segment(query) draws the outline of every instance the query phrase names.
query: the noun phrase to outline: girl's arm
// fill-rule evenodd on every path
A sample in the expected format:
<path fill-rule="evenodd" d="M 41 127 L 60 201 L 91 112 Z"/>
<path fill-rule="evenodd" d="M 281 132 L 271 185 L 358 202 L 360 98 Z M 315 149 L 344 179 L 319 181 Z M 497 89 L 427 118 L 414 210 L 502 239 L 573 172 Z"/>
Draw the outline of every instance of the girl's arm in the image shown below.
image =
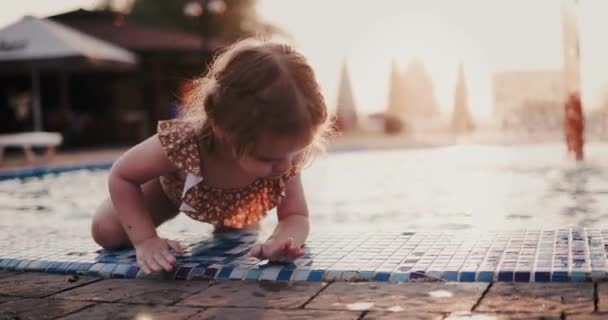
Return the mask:
<path fill-rule="evenodd" d="M 178 169 L 168 159 L 158 137 L 155 135 L 135 146 L 122 155 L 112 166 L 109 177 L 109 187 L 111 200 L 118 213 L 119 219 L 131 242 L 135 245 L 142 241 L 156 236 L 156 229 L 145 206 L 141 189 L 141 185 L 150 180 Z"/>
<path fill-rule="evenodd" d="M 286 196 L 281 202 L 277 209 L 279 223 L 265 244 L 256 246 L 252 249 L 251 254 L 261 259 L 268 258 L 275 261 L 282 261 L 287 262 L 292 261 L 303 255 L 301 247 L 306 241 L 309 233 L 310 225 L 309 227 L 308 211 L 300 175 L 299 174 L 288 181 L 286 187 Z"/>
<path fill-rule="evenodd" d="M 170 250 L 183 251 L 180 245 L 175 241 L 159 238 L 156 232 L 156 228 L 144 203 L 141 185 L 148 181 L 170 172 L 177 170 L 167 157 L 158 137 L 155 135 L 130 149 L 116 161 L 110 172 L 109 180 L 110 198 L 117 212 L 118 218 L 136 251 L 138 265 L 147 273 L 155 272 L 163 270 L 172 271 L 175 258 Z"/>

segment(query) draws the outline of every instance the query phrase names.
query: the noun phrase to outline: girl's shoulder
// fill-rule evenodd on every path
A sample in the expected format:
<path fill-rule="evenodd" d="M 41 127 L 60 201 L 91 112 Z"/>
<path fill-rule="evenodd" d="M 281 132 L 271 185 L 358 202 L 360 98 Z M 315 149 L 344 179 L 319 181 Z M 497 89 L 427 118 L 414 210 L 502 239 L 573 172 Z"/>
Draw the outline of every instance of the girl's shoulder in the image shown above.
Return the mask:
<path fill-rule="evenodd" d="M 179 168 L 191 174 L 200 176 L 200 159 L 198 143 L 196 136 L 196 131 L 190 124 L 179 119 L 159 121 L 157 127 L 157 135 L 164 150 L 169 160 Z"/>

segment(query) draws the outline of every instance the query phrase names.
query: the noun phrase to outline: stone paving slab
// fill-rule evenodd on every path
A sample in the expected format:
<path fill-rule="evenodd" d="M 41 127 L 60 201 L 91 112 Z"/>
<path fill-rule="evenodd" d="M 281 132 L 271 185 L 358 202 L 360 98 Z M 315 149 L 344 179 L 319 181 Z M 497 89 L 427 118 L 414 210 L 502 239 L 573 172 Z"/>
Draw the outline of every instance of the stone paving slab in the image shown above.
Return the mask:
<path fill-rule="evenodd" d="M 107 320 L 105 319 L 119 320 L 185 320 L 202 311 L 201 309 L 165 306 L 153 306 L 135 305 L 111 303 L 100 303 L 65 317 L 59 318 L 62 320 Z"/>
<path fill-rule="evenodd" d="M 447 313 L 457 311 L 470 311 L 481 297 L 488 284 L 480 283 L 448 283 L 444 282 L 428 283 L 389 284 L 383 283 L 349 283 L 337 282 L 332 284 L 312 300 L 305 308 L 310 309 L 357 310 L 387 311 L 425 313 Z"/>
<path fill-rule="evenodd" d="M 401 320 L 405 319 L 418 320 L 442 320 L 445 316 L 442 314 L 422 313 L 398 312 L 388 312 L 376 311 L 372 311 L 364 315 L 366 316 L 361 319 L 366 320 Z"/>
<path fill-rule="evenodd" d="M 451 314 L 447 316 L 444 320 L 561 320 L 562 318 L 560 313 L 547 313 L 531 314 L 523 312 L 516 314 L 491 314 L 487 313 L 465 312 L 457 312 Z"/>
<path fill-rule="evenodd" d="M 52 319 L 64 315 L 68 319 L 134 319 L 138 320 L 159 319 L 323 319 L 485 319 L 562 319 L 562 311 L 567 319 L 608 319 L 608 312 L 593 313 L 593 284 L 585 283 L 542 284 L 470 283 L 448 282 L 391 284 L 383 283 L 352 283 L 336 282 L 331 284 L 298 282 L 287 283 L 271 282 L 244 282 L 238 281 L 216 283 L 177 281 L 125 280 L 103 280 L 84 283 L 78 287 L 61 288 L 54 285 L 61 276 L 38 274 L 38 279 L 26 279 L 33 274 L 17 274 L 30 289 L 17 291 L 13 290 L 13 296 L 0 295 L 0 319 Z M 46 298 L 26 298 L 32 295 L 32 282 L 38 283 L 42 296 L 59 289 L 64 291 Z M 45 284 L 56 286 L 51 290 L 45 290 Z M 7 287 L 0 286 L 0 291 L 4 292 Z"/>
<path fill-rule="evenodd" d="M 530 313 L 547 313 L 564 312 L 568 314 L 577 313 L 590 313 L 594 311 L 593 283 L 563 283 L 559 284 L 555 283 L 538 284 L 522 283 L 494 283 L 481 302 L 475 311 L 486 313 L 519 313 L 523 311 Z"/>
<path fill-rule="evenodd" d="M 597 306 L 597 310 L 595 311 L 602 312 L 608 312 L 608 283 L 601 282 L 597 284 L 597 299 L 598 297 Z"/>
<path fill-rule="evenodd" d="M 217 320 L 248 319 L 266 319 L 279 320 L 283 319 L 287 320 L 316 320 L 320 319 L 337 320 L 356 320 L 361 316 L 361 312 L 337 311 L 313 310 L 286 310 L 268 309 L 246 308 L 211 308 L 187 320 Z"/>
<path fill-rule="evenodd" d="M 0 271 L 0 279 L 14 276 L 22 274 L 19 272 L 12 272 Z"/>
<path fill-rule="evenodd" d="M 64 290 L 65 290 L 101 280 L 98 278 L 83 276 L 55 275 L 51 275 L 40 273 L 24 273 L 19 275 L 4 278 L 0 279 L 0 292 L 4 295 L 8 295 L 31 298 L 39 298 L 49 296 Z"/>
<path fill-rule="evenodd" d="M 87 302 L 50 299 L 31 299 L 15 298 L 14 300 L 0 304 L 0 319 L 23 320 L 27 319 L 38 320 L 53 319 L 76 312 L 89 306 L 93 305 L 93 303 Z"/>
<path fill-rule="evenodd" d="M 588 314 L 584 314 L 568 316 L 565 318 L 568 320 L 599 320 L 608 319 L 608 313 L 592 313 Z"/>
<path fill-rule="evenodd" d="M 185 298 L 205 290 L 209 285 L 205 282 L 168 281 L 111 279 L 94 283 L 58 294 L 52 297 L 73 300 L 107 302 L 125 302 L 137 304 L 153 304 L 168 305 L 173 304 Z"/>
<path fill-rule="evenodd" d="M 0 295 L 0 304 L 5 302 L 12 301 L 18 298 L 15 297 L 13 296 L 4 296 Z"/>
<path fill-rule="evenodd" d="M 222 306 L 266 308 L 297 308 L 302 306 L 328 285 L 324 283 L 308 283 L 304 282 L 290 283 L 266 282 L 231 282 L 224 282 L 213 285 L 206 290 L 198 294 L 188 297 L 176 305 L 182 305 L 202 307 L 209 307 Z"/>

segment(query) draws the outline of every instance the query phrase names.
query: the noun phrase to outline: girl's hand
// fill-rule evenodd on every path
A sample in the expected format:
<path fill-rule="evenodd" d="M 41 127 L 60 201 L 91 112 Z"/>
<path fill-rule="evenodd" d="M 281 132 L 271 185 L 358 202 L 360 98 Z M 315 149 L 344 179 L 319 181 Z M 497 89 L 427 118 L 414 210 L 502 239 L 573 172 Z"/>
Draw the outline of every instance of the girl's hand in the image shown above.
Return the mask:
<path fill-rule="evenodd" d="M 263 244 L 257 244 L 250 250 L 249 254 L 261 260 L 268 259 L 274 262 L 292 262 L 305 254 L 300 247 L 293 245 L 293 238 L 290 238 L 285 241 L 281 243 L 276 241 L 270 240 Z"/>
<path fill-rule="evenodd" d="M 184 250 L 178 242 L 158 237 L 154 237 L 145 240 L 135 245 L 136 256 L 137 258 L 137 263 L 143 270 L 147 274 L 163 271 L 172 271 L 176 261 L 175 257 L 171 250 L 184 255 Z"/>

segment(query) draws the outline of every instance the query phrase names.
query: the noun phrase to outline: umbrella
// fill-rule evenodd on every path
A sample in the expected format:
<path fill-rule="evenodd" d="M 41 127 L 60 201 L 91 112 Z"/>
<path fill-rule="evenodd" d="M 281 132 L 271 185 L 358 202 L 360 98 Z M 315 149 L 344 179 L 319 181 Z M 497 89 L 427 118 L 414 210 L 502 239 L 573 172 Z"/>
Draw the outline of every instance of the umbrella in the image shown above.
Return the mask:
<path fill-rule="evenodd" d="M 42 131 L 42 112 L 40 104 L 40 86 L 39 73 L 43 70 L 71 70 L 83 68 L 128 68 L 137 64 L 137 59 L 133 53 L 102 40 L 93 37 L 74 29 L 49 20 L 27 16 L 19 21 L 0 30 L 0 73 L 17 72 L 27 71 L 31 74 L 32 88 L 34 126 L 37 131 Z"/>

